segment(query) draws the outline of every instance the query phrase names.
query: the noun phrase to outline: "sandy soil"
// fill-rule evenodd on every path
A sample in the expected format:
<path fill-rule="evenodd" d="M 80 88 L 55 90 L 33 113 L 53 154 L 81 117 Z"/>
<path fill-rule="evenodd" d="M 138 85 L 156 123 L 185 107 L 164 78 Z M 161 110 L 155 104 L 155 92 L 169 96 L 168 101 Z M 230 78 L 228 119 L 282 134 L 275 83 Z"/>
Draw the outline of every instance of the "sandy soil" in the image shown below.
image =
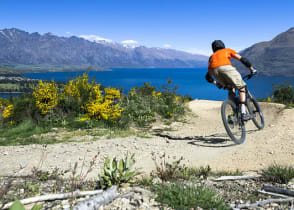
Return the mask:
<path fill-rule="evenodd" d="M 74 142 L 49 145 L 45 149 L 40 145 L 16 146 L 0 147 L 0 175 L 21 175 L 29 173 L 34 166 L 38 166 L 42 169 L 47 170 L 51 170 L 56 167 L 63 169 L 67 169 L 78 161 L 80 171 L 83 161 L 85 165 L 83 169 L 85 171 L 92 158 L 99 152 L 98 158 L 96 163 L 95 170 L 91 172 L 90 177 L 97 177 L 103 166 L 104 156 L 115 157 L 122 158 L 127 152 L 135 153 L 136 165 L 143 172 L 147 173 L 154 169 L 155 165 L 151 153 L 153 152 L 158 155 L 165 153 L 170 157 L 170 161 L 176 158 L 184 157 L 184 163 L 188 166 L 202 166 L 209 165 L 216 170 L 234 170 L 238 169 L 247 172 L 259 170 L 273 163 L 294 165 L 294 109 L 283 109 L 283 105 L 267 103 L 261 103 L 265 118 L 266 125 L 263 130 L 257 130 L 252 122 L 247 122 L 247 136 L 245 141 L 242 145 L 237 145 L 229 139 L 223 126 L 221 119 L 220 110 L 221 102 L 200 100 L 195 100 L 189 103 L 192 113 L 189 117 L 188 123 L 181 123 L 177 122 L 172 124 L 172 131 L 159 131 L 160 135 L 152 135 L 151 138 L 144 138 L 134 137 L 110 139 L 99 139 L 92 141 L 76 143 Z M 82 136 L 81 138 L 89 138 L 89 136 Z"/>

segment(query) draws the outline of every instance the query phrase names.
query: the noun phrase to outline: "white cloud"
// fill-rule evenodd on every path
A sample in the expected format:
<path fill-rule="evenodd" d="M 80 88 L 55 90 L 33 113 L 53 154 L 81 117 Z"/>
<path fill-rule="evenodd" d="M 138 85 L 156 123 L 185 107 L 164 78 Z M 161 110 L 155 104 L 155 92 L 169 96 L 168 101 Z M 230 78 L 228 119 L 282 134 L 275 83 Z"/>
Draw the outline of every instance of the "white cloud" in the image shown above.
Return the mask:
<path fill-rule="evenodd" d="M 133 48 L 137 47 L 139 44 L 137 41 L 133 40 L 125 40 L 120 43 L 122 43 L 124 47 L 128 47 Z"/>
<path fill-rule="evenodd" d="M 138 44 L 138 42 L 134 40 L 125 40 L 120 43 L 124 44 L 128 44 L 130 45 L 134 44 Z"/>
<path fill-rule="evenodd" d="M 169 44 L 164 44 L 163 47 L 166 48 L 170 48 L 173 47 Z"/>
<path fill-rule="evenodd" d="M 99 42 L 97 43 L 102 42 L 104 42 L 102 41 L 107 42 L 113 42 L 112 40 L 105 38 L 95 35 L 80 35 L 77 37 L 83 38 L 89 41 L 94 42 Z"/>
<path fill-rule="evenodd" d="M 183 49 L 183 51 L 194 54 L 198 54 L 205 55 L 209 56 L 213 53 L 211 49 L 201 49 L 194 48 L 190 49 Z"/>

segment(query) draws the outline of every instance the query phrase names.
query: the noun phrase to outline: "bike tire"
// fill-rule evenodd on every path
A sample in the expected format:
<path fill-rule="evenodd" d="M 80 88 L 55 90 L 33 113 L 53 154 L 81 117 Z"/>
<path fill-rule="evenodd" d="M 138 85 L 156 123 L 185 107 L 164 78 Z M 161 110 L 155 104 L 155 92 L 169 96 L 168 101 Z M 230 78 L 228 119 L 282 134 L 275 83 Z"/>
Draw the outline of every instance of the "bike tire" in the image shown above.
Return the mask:
<path fill-rule="evenodd" d="M 251 116 L 253 116 L 252 120 L 256 127 L 261 130 L 262 129 L 263 129 L 265 125 L 264 118 L 262 111 L 258 103 L 254 97 L 250 94 L 249 93 L 246 104 L 249 112 Z M 251 104 L 252 101 L 252 106 Z"/>
<path fill-rule="evenodd" d="M 244 122 L 238 117 L 238 113 L 236 108 L 236 104 L 230 100 L 227 100 L 222 103 L 221 110 L 222 120 L 227 133 L 231 139 L 233 141 L 237 144 L 239 144 L 243 143 L 246 137 L 246 131 Z M 233 110 L 233 114 L 229 114 L 230 110 Z M 233 121 L 230 117 L 231 115 L 234 119 Z M 238 131 L 238 135 L 236 131 L 232 130 L 235 129 Z"/>

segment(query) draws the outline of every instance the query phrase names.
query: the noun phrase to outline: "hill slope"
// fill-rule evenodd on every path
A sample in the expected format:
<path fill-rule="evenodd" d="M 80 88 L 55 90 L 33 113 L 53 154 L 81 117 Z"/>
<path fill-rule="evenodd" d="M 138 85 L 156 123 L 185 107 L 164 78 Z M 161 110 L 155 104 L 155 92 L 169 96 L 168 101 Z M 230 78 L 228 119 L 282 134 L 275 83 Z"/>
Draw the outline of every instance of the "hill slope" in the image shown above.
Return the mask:
<path fill-rule="evenodd" d="M 259 70 L 262 75 L 271 76 L 294 76 L 294 27 L 280 34 L 270 41 L 266 42 L 261 42 L 254 45 L 240 52 L 240 55 L 248 58 L 252 63 L 255 68 Z M 238 62 L 232 63 L 237 66 L 241 71 L 245 72 L 245 67 Z"/>

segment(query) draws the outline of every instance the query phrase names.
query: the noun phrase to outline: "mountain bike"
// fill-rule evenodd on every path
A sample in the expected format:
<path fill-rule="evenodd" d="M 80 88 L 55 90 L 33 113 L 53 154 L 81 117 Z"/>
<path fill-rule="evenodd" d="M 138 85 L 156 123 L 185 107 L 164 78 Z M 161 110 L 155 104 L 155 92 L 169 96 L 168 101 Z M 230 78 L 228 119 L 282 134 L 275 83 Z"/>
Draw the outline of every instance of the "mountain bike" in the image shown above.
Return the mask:
<path fill-rule="evenodd" d="M 230 85 L 226 85 L 225 87 L 221 87 L 231 92 L 234 96 L 234 101 L 229 100 L 225 100 L 222 104 L 221 109 L 221 114 L 223 123 L 226 130 L 231 139 L 237 144 L 243 143 L 246 137 L 246 130 L 245 125 L 247 121 L 244 121 L 241 116 L 241 104 L 239 100 L 239 96 L 238 91 L 233 91 L 233 87 Z M 259 130 L 264 128 L 264 117 L 261 109 L 257 101 L 245 86 L 246 100 L 245 106 L 246 104 L 247 112 L 250 117 L 248 121 L 252 120 L 255 125 Z M 255 74 L 250 74 L 243 77 L 244 81 L 251 79 Z"/>

